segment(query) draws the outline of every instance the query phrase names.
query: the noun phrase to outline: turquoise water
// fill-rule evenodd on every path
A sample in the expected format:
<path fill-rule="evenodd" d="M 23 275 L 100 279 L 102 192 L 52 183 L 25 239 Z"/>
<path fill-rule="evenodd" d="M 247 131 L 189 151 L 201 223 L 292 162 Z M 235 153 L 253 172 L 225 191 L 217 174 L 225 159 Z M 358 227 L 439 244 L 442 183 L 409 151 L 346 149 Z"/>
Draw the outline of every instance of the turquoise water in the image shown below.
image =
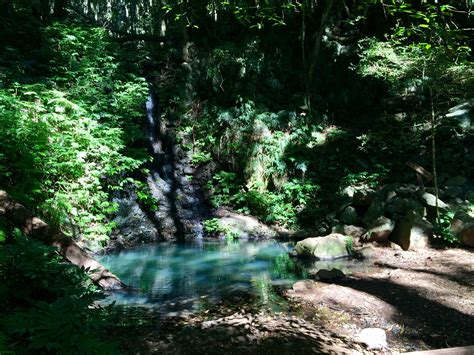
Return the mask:
<path fill-rule="evenodd" d="M 288 256 L 288 252 L 292 249 L 291 245 L 274 241 L 246 242 L 215 242 L 203 241 L 199 243 L 183 245 L 168 243 L 142 246 L 102 257 L 101 262 L 136 291 L 113 293 L 106 301 L 114 301 L 118 304 L 140 304 L 171 309 L 203 310 L 207 305 L 237 297 L 251 297 L 262 304 L 271 303 L 275 295 L 275 287 L 289 287 L 297 280 L 307 277 L 306 269 Z"/>

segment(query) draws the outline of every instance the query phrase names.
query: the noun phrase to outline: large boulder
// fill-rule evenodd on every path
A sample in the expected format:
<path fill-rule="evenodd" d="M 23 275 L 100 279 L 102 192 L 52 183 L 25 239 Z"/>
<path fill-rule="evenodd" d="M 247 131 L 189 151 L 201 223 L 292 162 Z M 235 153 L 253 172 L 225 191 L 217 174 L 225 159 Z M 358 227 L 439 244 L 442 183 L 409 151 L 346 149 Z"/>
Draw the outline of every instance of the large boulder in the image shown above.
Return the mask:
<path fill-rule="evenodd" d="M 431 224 L 413 211 L 409 210 L 405 216 L 395 224 L 395 228 L 389 236 L 389 240 L 398 245 L 404 250 L 412 249 L 411 250 L 428 248 L 433 234 L 433 228 Z"/>
<path fill-rule="evenodd" d="M 365 213 L 362 219 L 363 223 L 367 226 L 369 226 L 378 218 L 384 215 L 385 204 L 383 201 L 379 200 L 374 200 L 370 205 L 366 212 Z"/>
<path fill-rule="evenodd" d="M 332 260 L 340 258 L 349 257 L 350 253 L 348 248 L 352 240 L 351 238 L 340 234 L 331 234 L 324 237 L 308 238 L 301 241 L 296 244 L 293 254 L 296 256 L 313 258 L 319 260 Z"/>
<path fill-rule="evenodd" d="M 364 241 L 373 242 L 373 241 L 380 242 L 387 240 L 389 236 L 395 227 L 395 223 L 387 217 L 381 216 L 374 221 L 363 237 Z"/>
<path fill-rule="evenodd" d="M 459 237 L 463 244 L 470 247 L 474 247 L 474 217 L 467 213 L 459 211 L 454 216 L 451 222 L 451 232 L 455 235 Z"/>
<path fill-rule="evenodd" d="M 357 223 L 359 221 L 359 217 L 355 208 L 351 206 L 346 206 L 348 207 L 344 208 L 340 215 L 340 221 L 346 224 L 352 225 Z"/>
<path fill-rule="evenodd" d="M 425 192 L 420 195 L 421 202 L 422 201 L 426 207 L 427 211 L 427 215 L 429 219 L 433 221 L 434 220 L 436 219 L 436 205 L 440 211 L 446 210 L 449 206 L 444 202 L 438 198 L 438 200 L 435 195 L 427 192 Z"/>
<path fill-rule="evenodd" d="M 288 231 L 274 229 L 260 222 L 257 218 L 221 209 L 216 214 L 219 218 L 218 222 L 221 228 L 228 230 L 242 239 L 265 239 L 274 238 L 286 233 Z"/>

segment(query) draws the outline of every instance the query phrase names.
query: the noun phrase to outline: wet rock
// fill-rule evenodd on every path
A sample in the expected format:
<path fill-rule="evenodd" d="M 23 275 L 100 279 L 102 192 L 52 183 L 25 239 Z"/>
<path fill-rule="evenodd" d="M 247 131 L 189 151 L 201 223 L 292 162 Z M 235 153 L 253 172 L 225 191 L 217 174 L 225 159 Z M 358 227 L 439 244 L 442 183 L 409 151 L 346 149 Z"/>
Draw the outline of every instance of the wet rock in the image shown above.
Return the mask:
<path fill-rule="evenodd" d="M 387 240 L 390 234 L 393 230 L 395 226 L 395 223 L 387 217 L 381 216 L 376 219 L 372 224 L 364 236 L 364 241 L 372 242 L 373 241 L 381 242 Z"/>
<path fill-rule="evenodd" d="M 314 275 L 321 281 L 326 281 L 324 282 L 333 281 L 346 277 L 346 275 L 340 270 L 336 268 L 334 268 L 330 270 L 325 269 L 321 269 Z"/>
<path fill-rule="evenodd" d="M 118 198 L 114 198 L 114 202 L 118 204 L 118 209 L 114 221 L 117 227 L 116 235 L 112 237 L 107 249 L 119 249 L 139 244 L 155 242 L 161 240 L 159 233 L 153 222 L 137 202 L 133 193 L 132 194 Z"/>
<path fill-rule="evenodd" d="M 385 330 L 378 328 L 366 328 L 361 330 L 357 337 L 357 340 L 362 343 L 365 344 L 368 350 L 380 350 L 385 348 L 388 346 L 386 336 Z"/>
<path fill-rule="evenodd" d="M 319 260 L 331 260 L 350 256 L 347 249 L 348 237 L 340 234 L 331 234 L 324 237 L 308 238 L 301 241 L 296 244 L 294 251 L 297 256 L 313 258 Z"/>

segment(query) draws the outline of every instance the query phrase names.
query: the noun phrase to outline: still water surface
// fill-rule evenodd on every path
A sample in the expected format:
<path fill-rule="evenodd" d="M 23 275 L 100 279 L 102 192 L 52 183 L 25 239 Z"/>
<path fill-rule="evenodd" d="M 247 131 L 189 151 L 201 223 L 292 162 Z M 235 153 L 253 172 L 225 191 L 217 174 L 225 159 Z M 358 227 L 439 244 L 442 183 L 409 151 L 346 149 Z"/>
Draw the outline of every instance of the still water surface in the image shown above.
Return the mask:
<path fill-rule="evenodd" d="M 247 241 L 221 242 L 200 241 L 192 244 L 183 245 L 168 243 L 141 246 L 114 254 L 103 256 L 100 261 L 128 285 L 138 291 L 130 293 L 114 293 L 106 301 L 114 301 L 118 304 L 139 304 L 171 310 L 202 310 L 211 304 L 234 297 L 250 297 L 262 305 L 274 302 L 276 294 L 275 290 L 282 287 L 290 287 L 296 280 L 308 278 L 308 270 L 337 267 L 347 273 L 357 265 L 350 261 L 340 261 L 305 264 L 287 256 L 292 249 L 292 244 L 270 241 L 251 242 Z"/>

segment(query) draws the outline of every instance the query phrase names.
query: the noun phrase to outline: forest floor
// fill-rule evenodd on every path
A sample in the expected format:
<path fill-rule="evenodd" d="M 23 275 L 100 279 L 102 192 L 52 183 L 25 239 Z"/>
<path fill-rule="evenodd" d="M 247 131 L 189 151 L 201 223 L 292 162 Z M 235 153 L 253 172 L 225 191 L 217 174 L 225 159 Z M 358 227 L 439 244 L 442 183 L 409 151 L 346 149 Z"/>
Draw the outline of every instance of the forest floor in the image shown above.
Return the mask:
<path fill-rule="evenodd" d="M 376 248 L 374 257 L 370 262 L 375 266 L 369 274 L 353 274 L 332 284 L 309 280 L 300 281 L 294 284 L 292 289 L 280 292 L 288 302 L 288 308 L 279 313 L 257 309 L 244 300 L 235 300 L 198 314 L 187 314 L 180 317 L 163 318 L 150 315 L 149 322 L 126 329 L 115 328 L 117 332 L 128 331 L 130 335 L 121 334 L 122 348 L 125 352 L 139 353 L 190 354 L 199 353 L 214 354 L 245 354 L 249 353 L 270 354 L 315 353 L 369 353 L 356 339 L 361 329 L 370 327 L 383 328 L 387 334 L 388 348 L 374 352 L 388 354 L 411 351 L 471 345 L 474 326 L 474 252 L 461 249 L 407 251 L 397 251 L 386 248 Z"/>

